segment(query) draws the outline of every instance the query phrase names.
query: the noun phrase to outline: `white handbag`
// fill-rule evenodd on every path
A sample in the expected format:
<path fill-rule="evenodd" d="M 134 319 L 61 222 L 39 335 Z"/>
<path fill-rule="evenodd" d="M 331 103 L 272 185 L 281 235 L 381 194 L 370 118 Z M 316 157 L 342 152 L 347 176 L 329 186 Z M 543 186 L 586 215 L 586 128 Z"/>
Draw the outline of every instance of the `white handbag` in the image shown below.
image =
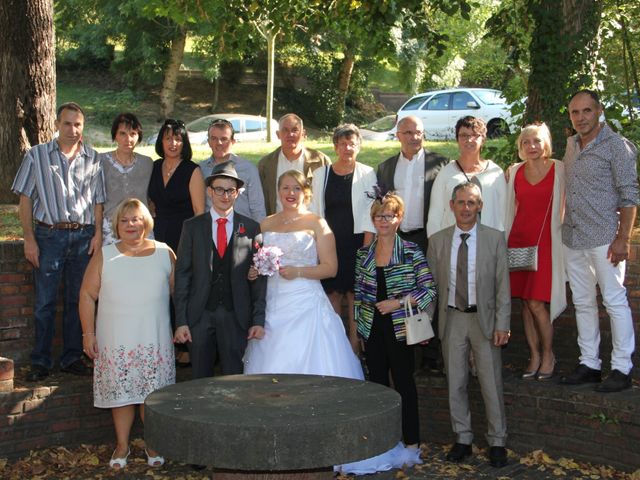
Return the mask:
<path fill-rule="evenodd" d="M 407 295 L 404 300 L 406 336 L 406 341 L 407 345 L 412 345 L 426 341 L 434 337 L 433 329 L 431 324 L 436 302 L 434 301 L 430 303 L 426 310 L 421 311 L 416 307 L 415 312 Z"/>

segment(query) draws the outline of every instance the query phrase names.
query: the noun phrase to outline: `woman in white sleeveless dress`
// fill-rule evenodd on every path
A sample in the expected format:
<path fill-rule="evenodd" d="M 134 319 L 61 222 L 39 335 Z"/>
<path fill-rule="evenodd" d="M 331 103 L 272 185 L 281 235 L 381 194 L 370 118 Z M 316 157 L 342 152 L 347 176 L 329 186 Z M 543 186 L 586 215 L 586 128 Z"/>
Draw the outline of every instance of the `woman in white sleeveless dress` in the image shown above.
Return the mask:
<path fill-rule="evenodd" d="M 279 271 L 268 279 L 265 330 L 263 339 L 250 341 L 244 357 L 244 374 L 281 373 L 327 375 L 363 380 L 364 376 L 359 360 L 352 350 L 341 319 L 335 312 L 319 281 L 334 276 L 337 271 L 337 259 L 333 234 L 325 220 L 306 210 L 311 192 L 304 176 L 298 171 L 292 170 L 284 173 L 278 180 L 278 194 L 284 210 L 265 219 L 261 224 L 264 246 L 278 246 L 283 252 Z M 401 443 L 393 449 L 376 457 L 335 468 L 345 473 L 361 474 L 398 468 L 405 464 L 421 463 L 418 450 L 406 449 Z M 258 273 L 253 267 L 248 278 L 256 278 Z"/>
<path fill-rule="evenodd" d="M 175 255 L 166 244 L 148 239 L 146 235 L 153 230 L 153 220 L 148 210 L 139 199 L 130 198 L 124 200 L 115 211 L 113 224 L 118 242 L 105 246 L 92 257 L 86 271 L 80 292 L 79 307 L 83 333 L 83 348 L 86 355 L 94 360 L 94 407 L 111 409 L 116 435 L 117 444 L 109 464 L 112 469 L 125 468 L 130 453 L 129 436 L 138 404 L 142 420 L 144 420 L 144 401 L 149 394 L 164 386 L 175 383 L 175 368 L 169 312 L 170 290 L 172 286 Z M 151 449 L 145 449 L 148 466 L 159 467 L 165 460 Z M 98 299 L 97 320 L 95 309 Z"/>

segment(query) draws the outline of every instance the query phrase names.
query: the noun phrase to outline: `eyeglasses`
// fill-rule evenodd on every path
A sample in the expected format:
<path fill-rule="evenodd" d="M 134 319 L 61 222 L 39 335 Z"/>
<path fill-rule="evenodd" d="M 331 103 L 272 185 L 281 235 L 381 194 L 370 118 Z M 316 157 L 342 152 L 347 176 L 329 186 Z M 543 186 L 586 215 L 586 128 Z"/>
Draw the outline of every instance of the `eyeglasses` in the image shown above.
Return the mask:
<path fill-rule="evenodd" d="M 473 133 L 475 134 L 459 134 L 458 137 L 459 139 L 466 140 L 482 137 L 484 135 L 477 133 Z"/>
<path fill-rule="evenodd" d="M 398 134 L 410 136 L 414 136 L 420 137 L 422 136 L 424 132 L 420 130 L 412 131 L 414 130 L 405 130 L 407 131 L 402 131 L 398 132 Z"/>
<path fill-rule="evenodd" d="M 390 222 L 395 218 L 398 216 L 395 214 L 381 214 L 379 215 L 375 215 L 373 216 L 374 220 L 379 221 L 383 221 Z"/>
<path fill-rule="evenodd" d="M 238 192 L 238 188 L 230 188 L 226 189 L 222 187 L 210 187 L 217 196 L 234 196 Z"/>

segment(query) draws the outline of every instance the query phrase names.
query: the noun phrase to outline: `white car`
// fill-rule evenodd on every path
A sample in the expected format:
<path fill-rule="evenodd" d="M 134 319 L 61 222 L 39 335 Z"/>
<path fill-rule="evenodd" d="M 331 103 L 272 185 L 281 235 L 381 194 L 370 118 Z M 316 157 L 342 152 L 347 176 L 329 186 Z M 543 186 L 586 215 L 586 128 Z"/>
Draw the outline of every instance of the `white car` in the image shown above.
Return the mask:
<path fill-rule="evenodd" d="M 424 122 L 425 138 L 449 140 L 455 139 L 455 125 L 460 118 L 468 115 L 483 119 L 487 125 L 487 137 L 494 138 L 509 132 L 510 125 L 514 124 L 510 111 L 510 107 L 499 90 L 479 88 L 456 88 L 444 90 L 436 90 L 418 94 L 411 98 L 398 110 L 397 115 L 398 120 L 410 115 L 416 116 Z"/>
<path fill-rule="evenodd" d="M 360 133 L 363 139 L 363 140 L 378 141 L 394 140 L 396 135 L 396 115 L 388 115 L 378 119 L 360 128 Z"/>
<path fill-rule="evenodd" d="M 232 125 L 235 133 L 234 136 L 235 140 L 240 142 L 259 141 L 266 141 L 267 122 L 266 118 L 261 116 L 243 114 L 227 113 L 221 113 L 204 116 L 186 124 L 186 127 L 191 145 L 206 145 L 208 140 L 208 128 L 211 122 L 217 119 L 223 119 L 229 121 Z M 278 121 L 271 119 L 272 134 L 275 139 L 275 133 L 278 129 Z M 149 137 L 148 144 L 155 144 L 157 137 L 157 133 Z"/>

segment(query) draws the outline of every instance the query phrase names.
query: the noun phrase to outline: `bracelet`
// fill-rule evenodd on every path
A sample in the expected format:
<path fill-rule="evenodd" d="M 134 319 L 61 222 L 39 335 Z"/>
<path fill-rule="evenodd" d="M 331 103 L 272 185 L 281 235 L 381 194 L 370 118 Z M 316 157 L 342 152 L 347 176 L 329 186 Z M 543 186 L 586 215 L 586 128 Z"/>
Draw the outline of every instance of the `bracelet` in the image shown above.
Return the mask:
<path fill-rule="evenodd" d="M 90 335 L 94 335 L 95 337 L 95 332 L 86 332 L 88 333 L 83 333 L 82 336 L 83 337 Z"/>

